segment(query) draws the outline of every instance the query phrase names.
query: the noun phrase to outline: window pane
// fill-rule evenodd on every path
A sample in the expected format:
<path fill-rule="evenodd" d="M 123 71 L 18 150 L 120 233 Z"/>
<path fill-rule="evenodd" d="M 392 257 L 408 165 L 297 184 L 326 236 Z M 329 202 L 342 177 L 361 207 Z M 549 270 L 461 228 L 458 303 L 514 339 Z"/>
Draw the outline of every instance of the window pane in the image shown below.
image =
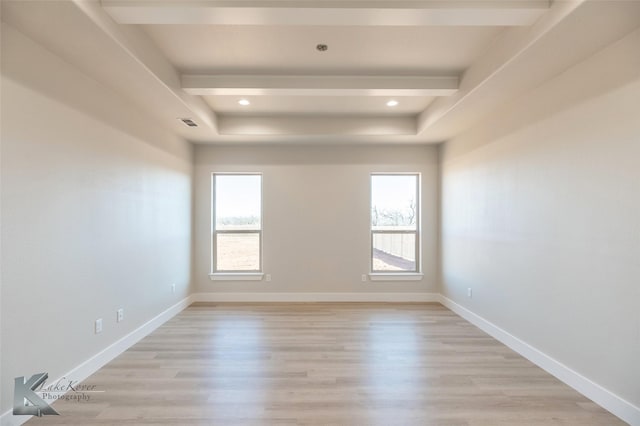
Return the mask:
<path fill-rule="evenodd" d="M 416 201 L 418 180 L 418 175 L 372 175 L 372 198 L 371 225 L 373 230 L 417 230 L 417 199 Z"/>
<path fill-rule="evenodd" d="M 216 265 L 218 271 L 258 271 L 260 268 L 260 233 L 222 234 L 218 233 L 216 240 Z"/>
<path fill-rule="evenodd" d="M 372 237 L 373 239 L 373 271 L 417 271 L 415 258 L 416 250 L 416 235 L 413 233 L 404 233 L 400 234 L 392 233 L 374 233 Z"/>
<path fill-rule="evenodd" d="M 261 229 L 261 175 L 215 175 L 215 198 L 216 230 L 257 230 Z"/>

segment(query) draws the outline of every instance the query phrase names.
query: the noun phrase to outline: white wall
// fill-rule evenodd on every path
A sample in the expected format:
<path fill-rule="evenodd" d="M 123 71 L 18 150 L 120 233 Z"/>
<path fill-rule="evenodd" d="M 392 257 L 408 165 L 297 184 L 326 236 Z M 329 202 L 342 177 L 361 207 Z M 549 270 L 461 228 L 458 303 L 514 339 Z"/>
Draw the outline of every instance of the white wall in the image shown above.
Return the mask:
<path fill-rule="evenodd" d="M 197 292 L 236 293 L 429 293 L 437 290 L 437 151 L 436 147 L 382 146 L 283 146 L 210 147 L 197 145 L 195 152 L 195 279 Z M 370 176 L 371 172 L 422 172 L 423 280 L 410 282 L 361 282 L 361 275 L 369 273 L 369 252 Z M 272 275 L 272 282 L 232 282 L 210 281 L 211 177 L 212 172 L 263 172 L 263 232 L 264 272 Z"/>
<path fill-rule="evenodd" d="M 13 377 L 48 372 L 52 381 L 188 295 L 191 270 L 191 214 L 192 150 L 189 144 L 172 136 L 110 91 L 74 69 L 3 23 L 2 34 L 2 260 L 2 316 L 1 412 L 11 409 Z M 104 318 L 104 333 L 95 336 L 93 329 L 94 319 Z M 125 309 L 125 322 L 116 323 L 116 308 Z M 171 293 L 171 283 L 177 283 L 177 293 Z"/>
<path fill-rule="evenodd" d="M 640 33 L 637 31 L 515 101 L 442 148 L 442 291 L 446 296 L 636 406 L 640 405 L 640 225 Z M 473 299 L 466 296 L 468 286 L 473 288 Z"/>
<path fill-rule="evenodd" d="M 288 146 L 196 147 L 194 171 L 190 144 L 176 138 L 111 92 L 3 24 L 2 35 L 2 199 L 1 399 L 0 413 L 11 408 L 12 377 L 46 371 L 56 378 L 195 290 L 201 293 L 349 293 L 429 293 L 438 291 L 438 214 L 442 214 L 442 293 L 635 405 L 640 405 L 640 308 L 640 142 L 640 53 L 640 33 L 635 33 L 533 91 L 441 148 L 442 208 L 438 213 L 438 151 L 435 147 L 385 146 Z M 271 282 L 210 282 L 210 175 L 215 172 L 262 172 L 264 176 L 264 270 L 274 278 Z M 369 270 L 369 176 L 371 172 L 415 172 L 422 172 L 423 280 L 412 282 L 361 282 L 360 276 Z M 191 274 L 192 170 L 195 186 L 193 280 Z M 104 317 L 105 331 L 93 335 L 93 320 Z M 115 310 L 125 308 L 125 322 L 116 325 Z M 473 299 L 465 297 L 468 286 L 474 289 Z M 177 283 L 177 294 L 171 294 L 170 283 Z"/>

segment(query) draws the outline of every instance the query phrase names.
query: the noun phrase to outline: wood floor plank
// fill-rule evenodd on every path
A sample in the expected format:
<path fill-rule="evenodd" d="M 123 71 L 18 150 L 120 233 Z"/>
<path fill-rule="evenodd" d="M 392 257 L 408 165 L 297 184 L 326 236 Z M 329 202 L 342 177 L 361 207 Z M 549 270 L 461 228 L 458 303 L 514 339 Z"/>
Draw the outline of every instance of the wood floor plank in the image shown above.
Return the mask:
<path fill-rule="evenodd" d="M 33 419 L 27 424 L 102 425 L 280 425 L 463 426 L 538 425 L 614 426 L 626 424 L 439 304 L 331 303 L 257 304 L 214 304 L 199 303 L 191 306 L 84 381 L 105 392 L 92 394 L 89 401 L 58 401 L 54 405 L 61 415 Z"/>

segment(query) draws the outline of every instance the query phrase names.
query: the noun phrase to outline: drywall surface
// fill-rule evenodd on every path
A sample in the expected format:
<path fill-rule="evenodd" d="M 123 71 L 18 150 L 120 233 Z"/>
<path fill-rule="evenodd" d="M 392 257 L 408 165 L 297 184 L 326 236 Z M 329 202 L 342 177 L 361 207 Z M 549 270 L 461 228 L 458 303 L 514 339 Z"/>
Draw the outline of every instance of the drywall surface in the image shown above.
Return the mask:
<path fill-rule="evenodd" d="M 446 296 L 636 406 L 640 405 L 640 139 L 640 32 L 636 31 L 541 86 L 441 148 L 442 234 L 442 293 Z M 467 288 L 473 288 L 473 298 L 467 296 Z"/>
<path fill-rule="evenodd" d="M 3 22 L 2 29 L 2 260 L 2 315 L 1 413 L 10 410 L 12 403 L 14 378 L 47 371 L 51 380 L 56 379 L 188 295 L 191 270 L 191 225 L 192 147 L 157 127 L 154 121 L 119 98 L 112 92 L 74 69 Z M 94 321 L 103 318 L 103 333 L 94 335 Z M 124 321 L 116 323 L 117 308 L 124 308 Z"/>
<path fill-rule="evenodd" d="M 195 279 L 197 292 L 256 293 L 340 293 L 435 292 L 437 283 L 436 257 L 437 235 L 437 148 L 430 146 L 415 147 L 407 146 L 311 146 L 281 146 L 215 147 L 197 146 L 195 152 Z M 208 275 L 211 269 L 211 177 L 213 172 L 258 172 L 263 174 L 263 272 L 271 275 L 272 281 L 239 282 L 211 281 Z M 419 281 L 362 281 L 361 276 L 370 270 L 370 174 L 375 172 L 420 172 L 422 179 L 422 270 L 425 276 Z"/>

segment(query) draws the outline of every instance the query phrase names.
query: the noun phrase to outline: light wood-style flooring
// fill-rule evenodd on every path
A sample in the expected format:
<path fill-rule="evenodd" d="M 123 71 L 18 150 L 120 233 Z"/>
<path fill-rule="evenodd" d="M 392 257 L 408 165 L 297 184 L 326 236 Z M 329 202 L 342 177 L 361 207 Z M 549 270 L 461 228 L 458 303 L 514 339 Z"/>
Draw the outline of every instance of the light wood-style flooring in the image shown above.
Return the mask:
<path fill-rule="evenodd" d="M 91 394 L 89 402 L 59 401 L 53 405 L 61 415 L 31 419 L 29 425 L 57 424 L 74 425 L 272 425 L 489 426 L 512 425 L 625 425 L 620 420 L 439 304 L 412 304 L 299 303 L 295 304 L 194 304 L 84 381 L 105 392 Z"/>

